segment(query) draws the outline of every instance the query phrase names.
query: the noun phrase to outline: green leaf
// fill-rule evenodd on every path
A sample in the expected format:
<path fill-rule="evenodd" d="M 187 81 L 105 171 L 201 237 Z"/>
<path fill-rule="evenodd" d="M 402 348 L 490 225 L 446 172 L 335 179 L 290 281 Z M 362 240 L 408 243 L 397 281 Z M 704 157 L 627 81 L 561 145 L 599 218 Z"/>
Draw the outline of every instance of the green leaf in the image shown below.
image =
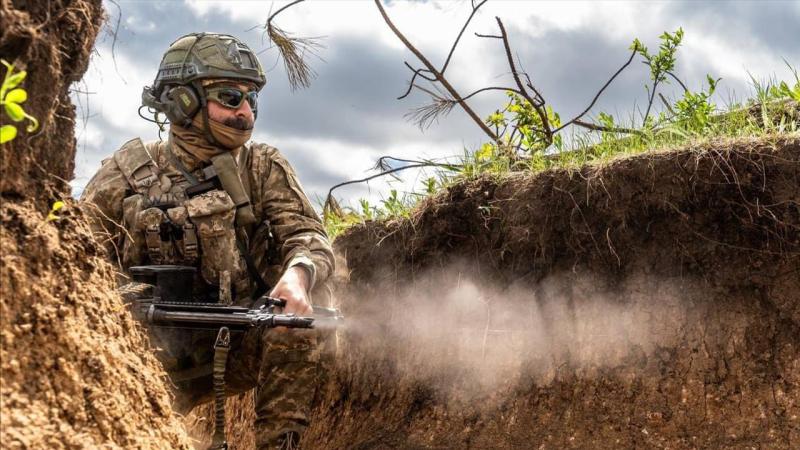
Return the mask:
<path fill-rule="evenodd" d="M 0 144 L 8 142 L 15 138 L 17 134 L 17 129 L 12 125 L 3 125 L 0 129 Z"/>
<path fill-rule="evenodd" d="M 27 92 L 23 89 L 14 89 L 6 94 L 4 101 L 6 102 L 17 103 L 17 104 L 25 102 L 27 99 Z"/>
<path fill-rule="evenodd" d="M 6 89 L 12 89 L 18 85 L 23 81 L 26 76 L 26 71 L 21 71 L 13 75 L 8 78 L 5 84 Z"/>
<path fill-rule="evenodd" d="M 8 115 L 13 121 L 18 122 L 23 120 L 25 116 L 24 110 L 18 105 L 14 103 L 5 103 L 5 110 Z"/>

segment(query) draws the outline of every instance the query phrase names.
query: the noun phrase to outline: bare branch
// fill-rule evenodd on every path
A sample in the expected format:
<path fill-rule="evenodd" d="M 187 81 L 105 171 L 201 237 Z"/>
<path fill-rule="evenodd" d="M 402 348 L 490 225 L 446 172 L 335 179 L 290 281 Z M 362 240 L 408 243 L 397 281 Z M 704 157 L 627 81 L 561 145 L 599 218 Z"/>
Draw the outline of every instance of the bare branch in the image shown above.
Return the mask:
<path fill-rule="evenodd" d="M 408 62 L 403 62 L 407 67 L 414 72 L 411 81 L 409 82 L 409 86 L 406 92 L 401 96 L 396 99 L 400 100 L 408 96 L 415 85 L 414 83 L 417 76 L 419 76 L 428 81 L 433 83 L 437 79 L 432 79 L 422 74 L 422 72 L 431 72 L 426 69 L 413 69 Z"/>
<path fill-rule="evenodd" d="M 294 5 L 302 2 L 306 0 L 296 0 L 284 6 L 279 9 L 274 13 L 270 15 L 267 21 L 267 28 L 268 28 L 271 22 L 278 14 Z"/>
<path fill-rule="evenodd" d="M 473 17 L 481 6 L 486 3 L 487 0 L 483 0 L 476 6 L 473 0 L 472 6 L 473 10 L 469 17 L 462 28 L 453 45 L 443 66 L 440 73 L 444 74 L 448 66 L 452 56 L 464 32 L 468 26 Z"/>
<path fill-rule="evenodd" d="M 382 4 L 382 0 L 375 0 L 375 4 L 387 25 L 408 49 L 417 57 L 438 80 L 454 99 L 483 131 L 494 141 L 498 141 L 498 137 L 491 130 L 477 115 L 461 97 L 445 77 L 443 77 L 423 54 L 419 52 L 397 28 L 388 16 Z"/>
<path fill-rule="evenodd" d="M 635 48 L 632 53 L 628 61 L 619 69 L 616 72 L 604 85 L 598 92 L 592 101 L 587 108 L 573 119 L 565 123 L 560 127 L 552 131 L 555 133 L 563 129 L 588 113 L 595 104 L 601 95 L 604 91 L 622 71 L 630 65 L 637 52 L 638 49 Z"/>
<path fill-rule="evenodd" d="M 373 166 L 373 170 L 379 170 L 383 172 L 392 170 L 393 168 L 389 165 L 388 160 L 411 164 L 416 166 L 423 165 L 423 167 L 435 167 L 444 168 L 449 170 L 453 170 L 458 167 L 462 167 L 461 165 L 446 163 L 441 163 L 431 160 L 413 160 L 398 158 L 390 156 L 383 156 L 378 159 L 377 163 Z M 387 174 L 392 176 L 396 181 L 401 179 L 393 172 Z"/>
<path fill-rule="evenodd" d="M 417 73 L 423 78 L 431 82 L 435 82 L 438 80 L 435 78 L 430 78 L 422 74 L 424 72 L 431 73 L 429 70 L 425 69 L 416 69 L 418 70 L 413 69 L 411 65 L 407 62 L 404 61 L 404 63 L 408 68 L 416 73 Z"/>
<path fill-rule="evenodd" d="M 659 93 L 658 95 L 669 112 L 673 115 L 677 114 L 675 112 L 668 101 L 667 100 L 663 95 L 664 94 Z"/>
<path fill-rule="evenodd" d="M 577 119 L 573 121 L 574 124 L 593 131 L 599 131 L 616 133 L 635 134 L 639 135 L 643 135 L 645 133 L 643 131 L 629 128 L 608 127 L 591 123 L 584 122 Z"/>
<path fill-rule="evenodd" d="M 127 82 L 121 74 L 118 69 L 117 64 L 115 53 L 115 46 L 118 40 L 118 34 L 121 22 L 122 15 L 122 11 L 120 6 L 116 0 L 109 0 L 113 5 L 117 7 L 118 11 L 118 15 L 116 19 L 116 24 L 112 33 L 113 39 L 111 49 L 113 63 L 118 76 L 122 79 L 123 83 L 127 85 Z"/>
<path fill-rule="evenodd" d="M 341 183 L 334 186 L 329 190 L 328 197 L 331 197 L 333 191 L 336 189 L 347 185 L 365 182 L 387 175 L 391 174 L 405 170 L 415 168 L 428 167 L 433 166 L 438 164 L 424 163 L 418 164 L 412 164 L 405 166 L 386 170 L 378 174 L 373 175 L 362 179 L 357 180 L 353 180 Z M 448 166 L 438 165 L 442 167 L 446 167 Z"/>
<path fill-rule="evenodd" d="M 373 166 L 373 170 L 379 170 L 383 171 L 391 169 L 390 165 L 385 161 L 390 160 L 414 164 L 422 162 L 418 160 L 411 160 L 393 157 L 391 156 L 383 156 L 378 159 L 377 163 Z"/>
<path fill-rule="evenodd" d="M 689 92 L 688 88 L 685 85 L 680 79 L 671 72 L 665 72 L 670 76 L 676 81 L 677 81 L 684 90 L 684 92 Z"/>
<path fill-rule="evenodd" d="M 474 34 L 478 37 L 485 38 L 498 39 L 502 39 L 502 36 L 491 35 L 487 35 L 476 33 Z"/>
<path fill-rule="evenodd" d="M 645 113 L 643 117 L 643 127 L 646 122 L 653 104 L 659 82 L 658 77 L 654 82 L 652 92 L 650 92 L 650 96 L 648 101 L 648 105 Z"/>
<path fill-rule="evenodd" d="M 545 138 L 548 144 L 552 143 L 553 139 L 553 135 L 544 106 L 544 102 L 540 94 L 536 92 L 542 101 L 538 102 L 534 101 L 527 92 L 524 87 L 515 66 L 507 34 L 501 19 L 496 16 L 496 20 L 500 29 L 502 38 L 506 52 L 507 59 L 514 79 L 519 89 L 520 93 L 533 107 L 541 119 L 544 130 Z M 529 87 L 534 89 L 528 77 Z"/>
<path fill-rule="evenodd" d="M 487 87 L 478 90 L 464 97 L 463 100 L 466 100 L 477 94 L 485 91 L 494 90 L 510 91 L 516 93 L 520 95 L 522 95 L 522 94 L 519 90 L 511 88 L 505 87 Z"/>
<path fill-rule="evenodd" d="M 544 106 L 545 101 L 541 93 L 533 84 L 528 73 L 523 68 L 520 73 L 525 76 L 526 81 L 526 85 L 529 89 L 533 90 L 537 100 L 539 106 Z M 517 61 L 521 68 L 522 65 L 518 55 L 517 54 Z"/>

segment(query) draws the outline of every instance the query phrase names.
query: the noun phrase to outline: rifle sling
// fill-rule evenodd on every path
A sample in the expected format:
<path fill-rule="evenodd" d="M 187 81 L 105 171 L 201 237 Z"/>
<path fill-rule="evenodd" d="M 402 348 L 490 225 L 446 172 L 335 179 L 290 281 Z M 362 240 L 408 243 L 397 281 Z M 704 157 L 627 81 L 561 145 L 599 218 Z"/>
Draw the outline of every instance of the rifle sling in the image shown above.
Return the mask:
<path fill-rule="evenodd" d="M 211 445 L 208 450 L 215 449 L 226 450 L 228 447 L 225 436 L 225 383 L 224 379 L 225 375 L 228 354 L 230 349 L 230 344 L 231 336 L 230 331 L 227 327 L 223 327 L 219 330 L 214 347 L 213 376 L 215 411 L 215 429 Z"/>
<path fill-rule="evenodd" d="M 191 186 L 196 186 L 200 184 L 196 177 L 191 174 L 185 166 L 174 154 L 171 149 L 171 145 L 167 145 L 167 150 L 172 162 L 176 167 L 183 175 L 185 179 L 189 182 Z M 182 151 L 189 153 L 189 152 L 181 147 Z M 176 142 L 176 145 L 180 146 Z"/>
<path fill-rule="evenodd" d="M 242 240 L 239 238 L 239 234 L 237 233 L 236 241 L 237 247 L 240 253 L 244 257 L 247 268 L 256 285 L 255 292 L 251 295 L 251 300 L 254 301 L 260 298 L 270 290 L 266 282 L 259 272 L 251 256 Z"/>

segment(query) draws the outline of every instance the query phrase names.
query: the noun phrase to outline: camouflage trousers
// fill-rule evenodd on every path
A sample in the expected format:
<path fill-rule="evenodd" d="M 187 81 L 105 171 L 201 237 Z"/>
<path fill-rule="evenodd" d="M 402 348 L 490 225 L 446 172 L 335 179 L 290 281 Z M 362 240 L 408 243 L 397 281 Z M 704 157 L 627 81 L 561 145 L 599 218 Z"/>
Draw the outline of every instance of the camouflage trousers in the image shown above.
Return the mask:
<path fill-rule="evenodd" d="M 309 425 L 310 415 L 318 388 L 324 382 L 335 354 L 335 337 L 332 332 L 319 330 L 286 330 L 282 332 L 272 329 L 253 329 L 246 332 L 235 334 L 228 357 L 225 375 L 226 396 L 235 396 L 255 388 L 255 409 L 256 419 L 254 427 L 257 450 L 296 449 L 300 437 Z M 197 372 L 196 368 L 178 371 L 170 370 L 169 364 L 164 364 L 172 379 L 175 398 L 174 408 L 185 415 L 199 405 L 213 400 L 213 376 L 209 373 L 195 378 L 192 372 Z M 191 346 L 195 351 L 191 358 L 198 362 L 212 359 L 216 332 L 194 331 L 191 337 Z"/>

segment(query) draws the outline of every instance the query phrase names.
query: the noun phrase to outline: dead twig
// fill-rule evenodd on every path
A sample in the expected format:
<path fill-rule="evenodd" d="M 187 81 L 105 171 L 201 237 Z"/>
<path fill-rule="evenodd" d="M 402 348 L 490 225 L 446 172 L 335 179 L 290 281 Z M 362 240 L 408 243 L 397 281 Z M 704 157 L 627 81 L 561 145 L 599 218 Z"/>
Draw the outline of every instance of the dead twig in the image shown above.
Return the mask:
<path fill-rule="evenodd" d="M 472 19 L 477 12 L 479 8 L 485 4 L 487 0 L 482 0 L 479 4 L 475 5 L 473 1 L 472 6 L 472 12 L 469 17 L 466 21 L 455 41 L 441 70 L 441 74 L 444 74 L 447 68 L 457 46 L 462 36 L 469 24 Z"/>
<path fill-rule="evenodd" d="M 628 61 L 614 73 L 614 74 L 603 86 L 598 92 L 595 96 L 592 101 L 586 109 L 574 118 L 553 131 L 555 133 L 563 129 L 567 126 L 576 122 L 577 121 L 590 111 L 606 88 L 610 85 L 619 74 L 630 65 L 637 52 L 638 48 L 634 48 Z"/>
<path fill-rule="evenodd" d="M 522 82 L 516 69 L 506 31 L 502 21 L 499 17 L 495 17 L 501 32 L 501 36 L 512 75 L 521 95 L 530 103 L 540 118 L 546 141 L 545 147 L 549 146 L 553 140 L 553 132 L 550 126 L 545 107 L 545 103 L 543 98 L 533 85 L 528 77 L 527 86 L 536 92 L 539 101 L 535 101 L 527 92 Z"/>
<path fill-rule="evenodd" d="M 111 48 L 112 58 L 117 75 L 122 79 L 123 83 L 127 85 L 127 82 L 124 78 L 119 71 L 115 54 L 115 47 L 118 40 L 118 32 L 120 27 L 122 15 L 122 11 L 120 6 L 116 0 L 109 0 L 118 10 L 118 14 L 115 26 L 113 32 L 111 32 L 113 38 Z"/>
<path fill-rule="evenodd" d="M 486 124 L 477 115 L 449 82 L 436 68 L 399 30 L 390 19 L 383 6 L 381 0 L 375 0 L 375 4 L 387 25 L 406 47 L 416 56 L 443 87 L 447 91 L 454 102 L 459 104 L 464 110 L 483 131 L 490 137 L 492 141 L 498 141 L 498 138 Z M 428 119 L 435 118 L 423 113 L 422 116 Z M 437 108 L 441 111 L 452 109 L 452 106 L 448 108 Z M 473 9 L 473 14 L 484 2 L 483 2 Z"/>

